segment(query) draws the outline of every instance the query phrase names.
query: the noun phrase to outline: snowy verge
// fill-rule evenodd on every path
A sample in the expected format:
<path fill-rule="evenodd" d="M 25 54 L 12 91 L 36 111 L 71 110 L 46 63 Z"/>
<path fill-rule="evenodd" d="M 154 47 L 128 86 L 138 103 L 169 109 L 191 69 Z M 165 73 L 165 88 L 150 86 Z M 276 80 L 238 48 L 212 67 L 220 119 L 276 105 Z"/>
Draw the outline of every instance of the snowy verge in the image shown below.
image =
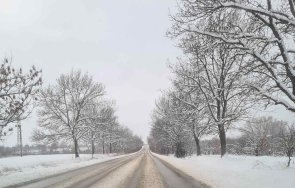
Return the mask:
<path fill-rule="evenodd" d="M 219 156 L 213 155 L 205 156 L 194 156 L 183 159 L 179 159 L 172 156 L 165 156 L 152 153 L 157 157 L 167 162 L 182 171 L 200 181 L 214 188 L 279 188 L 294 188 L 295 182 L 295 168 L 294 157 L 289 168 L 286 167 L 287 161 L 287 157 L 280 157 L 262 156 L 258 157 L 252 156 L 243 156 L 227 155 L 222 158 Z"/>
<path fill-rule="evenodd" d="M 8 186 L 32 180 L 37 179 L 56 174 L 83 167 L 91 165 L 113 159 L 125 156 L 127 155 L 118 155 L 120 156 L 112 155 L 106 155 L 98 154 L 94 155 L 94 159 L 91 159 L 91 154 L 81 154 L 79 158 L 75 158 L 73 154 L 56 154 L 54 155 L 31 155 L 20 157 L 16 157 L 0 158 L 0 187 Z"/>

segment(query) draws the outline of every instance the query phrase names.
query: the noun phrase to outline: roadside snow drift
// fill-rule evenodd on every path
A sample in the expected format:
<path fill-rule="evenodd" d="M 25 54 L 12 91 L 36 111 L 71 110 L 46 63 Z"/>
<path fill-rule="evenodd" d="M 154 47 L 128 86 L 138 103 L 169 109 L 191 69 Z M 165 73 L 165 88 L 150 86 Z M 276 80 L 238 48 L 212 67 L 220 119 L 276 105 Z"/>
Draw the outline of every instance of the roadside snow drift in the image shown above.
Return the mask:
<path fill-rule="evenodd" d="M 287 157 L 278 157 L 262 156 L 258 157 L 252 156 L 243 156 L 227 155 L 222 158 L 219 156 L 214 155 L 208 156 L 194 156 L 183 159 L 179 159 L 172 156 L 165 156 L 156 154 L 152 154 L 166 161 L 172 165 L 198 180 L 214 188 L 286 188 L 295 188 L 295 168 L 294 157 L 289 168 L 286 167 L 287 163 Z"/>
<path fill-rule="evenodd" d="M 94 159 L 91 159 L 91 155 L 87 154 L 81 154 L 79 159 L 78 157 L 76 160 L 73 154 L 58 154 L 54 155 L 32 155 L 20 157 L 16 157 L 0 158 L 0 187 L 8 186 L 27 181 L 44 177 L 58 173 L 64 172 L 81 167 L 88 166 L 97 163 L 120 157 L 124 155 L 117 156 L 111 155 L 94 155 Z"/>

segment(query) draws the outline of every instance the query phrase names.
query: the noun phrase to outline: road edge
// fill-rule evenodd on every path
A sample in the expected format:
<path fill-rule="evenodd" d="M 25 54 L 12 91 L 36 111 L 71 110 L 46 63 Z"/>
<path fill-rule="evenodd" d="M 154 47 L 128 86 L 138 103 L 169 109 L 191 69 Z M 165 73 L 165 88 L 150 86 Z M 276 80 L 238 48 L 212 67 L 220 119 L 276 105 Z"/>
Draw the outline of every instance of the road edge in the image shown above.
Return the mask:
<path fill-rule="evenodd" d="M 40 181 L 50 178 L 53 178 L 67 173 L 82 169 L 87 168 L 93 165 L 97 165 L 101 163 L 107 162 L 111 162 L 115 160 L 116 160 L 133 155 L 137 154 L 137 153 L 141 150 L 137 151 L 137 152 L 125 155 L 115 158 L 103 161 L 102 161 L 92 164 L 85 166 L 72 169 L 68 170 L 69 171 L 60 172 L 46 176 L 35 179 L 30 180 L 22 182 L 12 185 L 5 186 L 2 188 L 15 188 L 28 185 Z"/>
<path fill-rule="evenodd" d="M 193 177 L 185 172 L 179 169 L 168 162 L 155 155 L 153 154 L 155 153 L 150 152 L 151 155 L 159 160 L 164 164 L 162 165 L 164 165 L 171 170 L 181 177 L 185 179 L 186 179 L 194 184 L 199 184 L 204 188 L 212 188 L 211 186 L 203 182 L 204 181 L 197 180 Z"/>

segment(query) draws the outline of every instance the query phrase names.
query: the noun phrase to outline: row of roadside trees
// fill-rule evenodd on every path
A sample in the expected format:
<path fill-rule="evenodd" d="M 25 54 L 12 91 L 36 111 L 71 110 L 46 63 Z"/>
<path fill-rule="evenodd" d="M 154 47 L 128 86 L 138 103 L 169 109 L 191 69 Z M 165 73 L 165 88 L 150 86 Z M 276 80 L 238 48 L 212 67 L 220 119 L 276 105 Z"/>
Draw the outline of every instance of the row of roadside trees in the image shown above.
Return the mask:
<path fill-rule="evenodd" d="M 197 1 L 181 0 L 178 4 L 178 11 L 171 16 L 172 26 L 166 35 L 176 41 L 178 45 L 183 51 L 184 55 L 178 59 L 176 63 L 170 65 L 171 71 L 174 75 L 172 79 L 172 88 L 165 92 L 157 103 L 152 117 L 153 121 L 149 142 L 151 147 L 172 145 L 177 157 L 185 156 L 184 146 L 188 135 L 192 135 L 196 143 L 198 156 L 201 152 L 199 144 L 201 136 L 218 134 L 220 144 L 220 153 L 222 157 L 227 151 L 226 132 L 237 121 L 245 120 L 253 107 L 273 105 L 281 105 L 291 112 L 295 112 L 295 63 L 294 59 L 295 10 L 293 1 L 256 0 L 252 1 L 220 0 L 201 0 Z M 292 139 L 294 128 L 284 128 L 285 136 Z"/>
<path fill-rule="evenodd" d="M 39 108 L 38 113 L 39 120 L 38 125 L 38 129 L 34 130 L 33 139 L 36 142 L 44 142 L 49 144 L 61 141 L 67 143 L 71 143 L 74 148 L 75 156 L 79 158 L 79 144 L 90 145 L 92 156 L 95 152 L 96 145 L 101 145 L 104 154 L 107 145 L 110 153 L 115 152 L 133 152 L 139 150 L 143 144 L 142 140 L 138 136 L 134 135 L 130 129 L 119 124 L 112 102 L 105 99 L 105 90 L 102 84 L 94 81 L 92 77 L 86 73 L 85 75 L 80 71 L 72 71 L 71 73 L 66 75 L 64 74 L 59 77 L 55 85 L 51 85 L 41 91 L 38 104 Z"/>
<path fill-rule="evenodd" d="M 104 154 L 108 148 L 108 153 L 117 152 L 133 152 L 140 149 L 143 144 L 141 138 L 133 134 L 130 129 L 120 124 L 115 113 L 115 108 L 113 102 L 105 98 L 105 88 L 102 83 L 95 82 L 92 76 L 86 73 L 79 71 L 73 71 L 69 74 L 63 74 L 57 79 L 57 83 L 46 87 L 42 87 L 41 70 L 37 70 L 34 66 L 26 73 L 21 69 L 15 69 L 8 59 L 4 59 L 0 67 L 0 140 L 6 139 L 13 131 L 14 125 L 27 118 L 35 107 L 37 107 L 38 115 L 38 127 L 34 132 L 32 138 L 36 144 L 44 144 L 48 145 L 55 144 L 67 144 L 74 149 L 75 156 L 79 158 L 79 145 L 87 146 L 91 148 L 91 152 L 93 155 L 98 145 L 102 147 L 102 151 Z"/>

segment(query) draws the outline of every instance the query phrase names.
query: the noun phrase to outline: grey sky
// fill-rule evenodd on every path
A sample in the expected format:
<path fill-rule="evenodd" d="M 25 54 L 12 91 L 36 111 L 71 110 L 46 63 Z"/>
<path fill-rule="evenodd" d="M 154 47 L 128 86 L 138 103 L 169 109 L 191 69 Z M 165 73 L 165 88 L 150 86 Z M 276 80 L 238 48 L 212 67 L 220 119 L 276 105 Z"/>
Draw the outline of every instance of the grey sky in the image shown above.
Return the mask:
<path fill-rule="evenodd" d="M 32 65 L 42 68 L 45 85 L 53 83 L 60 74 L 69 72 L 72 68 L 85 70 L 94 76 L 96 80 L 105 84 L 108 96 L 116 101 L 117 113 L 120 122 L 129 127 L 137 134 L 144 138 L 148 135 L 149 129 L 150 115 L 155 100 L 160 94 L 160 89 L 167 88 L 169 84 L 167 64 L 167 59 L 174 59 L 180 51 L 175 48 L 170 40 L 165 37 L 165 33 L 170 24 L 168 16 L 169 8 L 174 6 L 174 0 L 55 0 L 46 1 L 42 0 L 0 0 L 0 56 L 13 56 L 13 66 L 20 66 L 25 69 Z M 36 125 L 36 118 L 34 115 L 24 122 L 24 141 L 28 143 L 31 131 Z M 15 144 L 16 136 L 11 136 L 5 144 Z"/>

